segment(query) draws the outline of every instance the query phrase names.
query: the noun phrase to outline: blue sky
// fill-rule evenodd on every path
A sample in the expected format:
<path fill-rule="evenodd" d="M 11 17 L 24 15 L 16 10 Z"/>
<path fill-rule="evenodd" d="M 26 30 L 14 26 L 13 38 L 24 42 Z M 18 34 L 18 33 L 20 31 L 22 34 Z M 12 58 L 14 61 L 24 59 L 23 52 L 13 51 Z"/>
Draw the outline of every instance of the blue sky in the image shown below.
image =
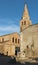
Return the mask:
<path fill-rule="evenodd" d="M 26 2 L 28 6 L 29 16 L 30 14 L 30 19 L 31 19 L 33 24 L 34 24 L 38 23 L 38 0 L 0 0 L 0 35 L 9 34 L 9 33 L 18 32 L 19 34 L 19 30 L 20 20 L 22 16 L 24 9 L 25 2 Z"/>

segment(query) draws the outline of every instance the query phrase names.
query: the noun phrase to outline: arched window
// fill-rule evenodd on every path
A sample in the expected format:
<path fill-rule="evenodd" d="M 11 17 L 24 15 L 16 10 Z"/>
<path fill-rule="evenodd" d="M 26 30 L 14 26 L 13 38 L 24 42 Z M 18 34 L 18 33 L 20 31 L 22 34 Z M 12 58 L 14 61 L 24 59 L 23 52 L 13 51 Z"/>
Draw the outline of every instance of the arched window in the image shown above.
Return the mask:
<path fill-rule="evenodd" d="M 26 25 L 26 21 L 24 21 L 24 25 Z"/>
<path fill-rule="evenodd" d="M 23 26 L 23 21 L 22 24 Z"/>
<path fill-rule="evenodd" d="M 17 43 L 17 37 L 15 40 L 15 43 Z"/>
<path fill-rule="evenodd" d="M 2 42 L 4 42 L 4 38 L 2 38 Z"/>
<path fill-rule="evenodd" d="M 18 38 L 18 44 L 20 42 Z"/>
<path fill-rule="evenodd" d="M 14 38 L 13 36 L 12 41 L 14 44 Z"/>

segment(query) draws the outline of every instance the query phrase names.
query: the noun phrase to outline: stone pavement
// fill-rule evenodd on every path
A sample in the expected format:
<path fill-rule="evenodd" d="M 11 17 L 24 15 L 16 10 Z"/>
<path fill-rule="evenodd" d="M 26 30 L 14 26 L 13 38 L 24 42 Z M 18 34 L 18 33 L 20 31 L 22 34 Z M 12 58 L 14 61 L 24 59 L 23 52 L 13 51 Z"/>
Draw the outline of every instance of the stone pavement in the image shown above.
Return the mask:
<path fill-rule="evenodd" d="M 15 61 L 17 60 L 10 58 L 12 57 L 4 56 L 0 55 L 0 65 L 36 65 L 37 64 L 38 65 L 38 63 L 21 63 Z"/>

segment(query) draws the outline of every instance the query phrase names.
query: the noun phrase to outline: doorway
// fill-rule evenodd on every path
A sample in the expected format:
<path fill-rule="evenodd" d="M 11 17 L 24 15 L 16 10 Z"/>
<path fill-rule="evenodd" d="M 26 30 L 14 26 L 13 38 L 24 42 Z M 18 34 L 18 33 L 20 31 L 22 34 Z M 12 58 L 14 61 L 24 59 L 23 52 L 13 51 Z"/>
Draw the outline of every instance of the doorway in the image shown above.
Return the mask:
<path fill-rule="evenodd" d="M 6 53 L 7 57 L 8 55 L 8 50 Z"/>
<path fill-rule="evenodd" d="M 20 51 L 20 47 L 16 47 L 15 50 L 15 54 L 17 57 L 17 53 Z"/>

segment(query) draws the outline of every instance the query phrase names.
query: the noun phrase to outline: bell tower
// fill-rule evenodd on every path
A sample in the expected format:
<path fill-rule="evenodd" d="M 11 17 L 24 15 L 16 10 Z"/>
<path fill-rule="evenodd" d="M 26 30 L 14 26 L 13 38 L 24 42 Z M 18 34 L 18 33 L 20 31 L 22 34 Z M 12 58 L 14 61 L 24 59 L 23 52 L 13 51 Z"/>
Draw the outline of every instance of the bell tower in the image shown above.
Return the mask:
<path fill-rule="evenodd" d="M 32 25 L 29 15 L 28 11 L 27 4 L 25 4 L 24 11 L 22 18 L 20 22 L 20 30 L 21 32 L 26 28 L 31 25 Z"/>

